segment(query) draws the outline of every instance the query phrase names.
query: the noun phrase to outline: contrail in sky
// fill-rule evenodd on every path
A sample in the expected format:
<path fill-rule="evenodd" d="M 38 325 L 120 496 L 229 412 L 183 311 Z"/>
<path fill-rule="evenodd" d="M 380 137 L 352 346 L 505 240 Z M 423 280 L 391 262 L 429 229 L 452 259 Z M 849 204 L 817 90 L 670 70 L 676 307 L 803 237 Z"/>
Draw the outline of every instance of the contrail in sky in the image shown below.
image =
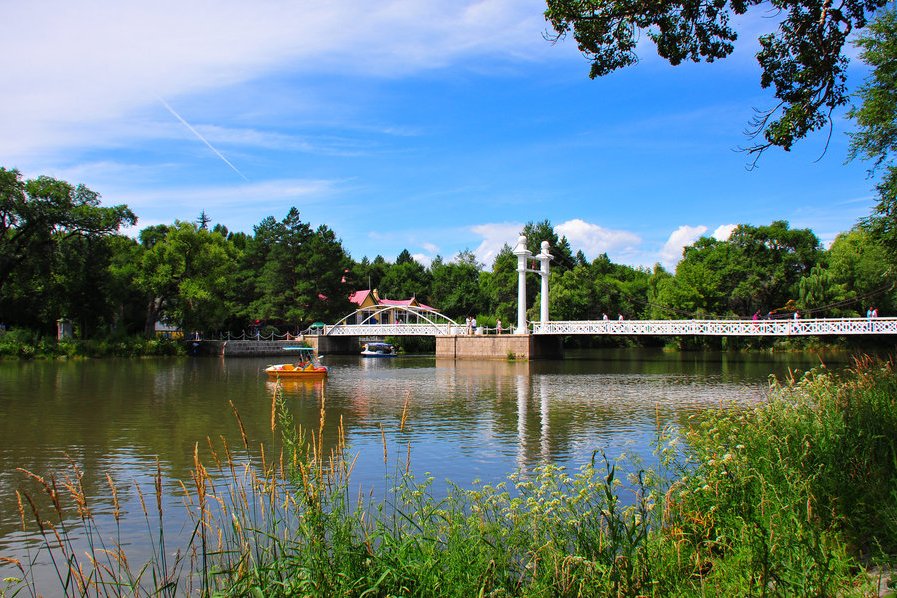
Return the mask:
<path fill-rule="evenodd" d="M 213 152 L 236 173 L 247 182 L 250 180 L 244 175 L 223 155 L 178 113 L 162 98 L 157 96 L 157 98 L 167 110 L 187 128 Z"/>

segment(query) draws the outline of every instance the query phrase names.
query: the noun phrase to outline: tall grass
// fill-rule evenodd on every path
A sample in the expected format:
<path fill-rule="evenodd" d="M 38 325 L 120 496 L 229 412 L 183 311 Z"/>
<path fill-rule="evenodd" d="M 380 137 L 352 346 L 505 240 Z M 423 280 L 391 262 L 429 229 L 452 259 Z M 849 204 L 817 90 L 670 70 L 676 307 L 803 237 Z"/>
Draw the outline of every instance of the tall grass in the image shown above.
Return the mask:
<path fill-rule="evenodd" d="M 156 558 L 136 568 L 126 558 L 119 538 L 101 538 L 74 464 L 72 476 L 60 481 L 25 472 L 51 499 L 52 517 L 42 516 L 28 492 L 19 494 L 22 528 L 30 518 L 44 538 L 61 593 L 68 595 L 401 596 L 665 596 L 722 595 L 842 596 L 874 594 L 875 581 L 866 573 L 875 565 L 894 565 L 897 548 L 897 380 L 893 363 L 861 358 L 844 377 L 822 370 L 772 385 L 769 401 L 751 409 L 719 409 L 703 414 L 681 433 L 670 429 L 658 442 L 659 465 L 651 470 L 606 458 L 599 451 L 576 472 L 549 463 L 494 485 L 453 486 L 443 495 L 432 491 L 433 477 L 415 479 L 407 462 L 397 464 L 389 493 L 381 501 L 352 487 L 353 460 L 341 428 L 335 449 L 323 451 L 327 401 L 322 398 L 318 428 L 297 429 L 278 391 L 272 399 L 271 428 L 279 436 L 276 454 L 250 445 L 239 420 L 243 446 L 208 441 L 208 466 L 195 448 L 192 481 L 181 485 L 194 530 L 187 547 L 171 547 L 164 536 L 161 477 L 158 467 L 149 501 L 141 498 L 142 513 Z M 41 595 L 27 563 L 7 561 L 14 574 L 6 594 Z M 86 552 L 67 539 L 77 523 L 90 537 Z M 110 480 L 115 523 L 120 520 L 116 489 Z M 63 495 L 73 503 L 77 518 L 67 517 Z M 384 432 L 384 462 L 389 461 Z"/>
<path fill-rule="evenodd" d="M 22 329 L 17 329 L 0 334 L 0 359 L 70 358 L 89 357 L 125 357 L 186 355 L 186 349 L 183 341 L 161 338 L 148 339 L 141 336 L 120 336 L 83 340 L 69 339 L 57 340 L 53 337 Z"/>

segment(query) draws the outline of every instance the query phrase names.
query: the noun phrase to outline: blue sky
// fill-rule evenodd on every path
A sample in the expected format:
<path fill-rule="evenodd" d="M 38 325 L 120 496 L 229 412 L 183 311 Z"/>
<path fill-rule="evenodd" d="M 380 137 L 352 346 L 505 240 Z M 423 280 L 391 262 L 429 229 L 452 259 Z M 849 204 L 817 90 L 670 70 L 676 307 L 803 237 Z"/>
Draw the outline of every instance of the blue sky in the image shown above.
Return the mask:
<path fill-rule="evenodd" d="M 875 200 L 864 163 L 844 164 L 850 124 L 838 118 L 826 153 L 824 132 L 786 152 L 770 149 L 753 172 L 747 169 L 748 155 L 734 150 L 749 143 L 743 132 L 755 109 L 773 106 L 771 94 L 760 89 L 755 35 L 774 24 L 762 15 L 741 19 L 742 36 L 734 56 L 718 63 L 672 67 L 655 57 L 653 46 L 643 43 L 640 64 L 600 80 L 588 80 L 588 65 L 570 39 L 554 46 L 544 40 L 543 2 L 531 0 L 385 0 L 376 4 L 338 0 L 327 2 L 243 1 L 134 3 L 48 0 L 7 5 L 0 31 L 0 50 L 8 58 L 0 84 L 0 164 L 30 177 L 46 174 L 91 187 L 109 204 L 127 203 L 139 216 L 138 227 L 196 218 L 203 209 L 216 223 L 247 232 L 267 215 L 281 219 L 292 205 L 313 225 L 328 224 L 355 259 L 382 255 L 391 261 L 405 248 L 423 263 L 470 248 L 487 266 L 503 243 L 513 244 L 524 223 L 547 219 L 590 259 L 605 251 L 616 262 L 647 267 L 659 261 L 672 269 L 685 245 L 701 235 L 724 235 L 735 223 L 764 224 L 781 219 L 812 229 L 826 243 L 868 214 Z M 856 86 L 864 74 L 858 65 L 850 73 Z"/>

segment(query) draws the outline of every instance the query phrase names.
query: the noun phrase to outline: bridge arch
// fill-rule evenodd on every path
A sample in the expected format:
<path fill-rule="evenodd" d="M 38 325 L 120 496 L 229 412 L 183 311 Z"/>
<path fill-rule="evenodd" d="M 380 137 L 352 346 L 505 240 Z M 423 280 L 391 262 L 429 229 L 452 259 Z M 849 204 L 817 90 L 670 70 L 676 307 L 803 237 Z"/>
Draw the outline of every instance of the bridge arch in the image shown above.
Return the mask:
<path fill-rule="evenodd" d="M 360 336 L 364 335 L 389 336 L 434 336 L 460 334 L 464 333 L 464 327 L 445 315 L 435 310 L 414 306 L 381 305 L 357 309 L 333 325 L 325 326 L 323 330 L 323 336 Z"/>

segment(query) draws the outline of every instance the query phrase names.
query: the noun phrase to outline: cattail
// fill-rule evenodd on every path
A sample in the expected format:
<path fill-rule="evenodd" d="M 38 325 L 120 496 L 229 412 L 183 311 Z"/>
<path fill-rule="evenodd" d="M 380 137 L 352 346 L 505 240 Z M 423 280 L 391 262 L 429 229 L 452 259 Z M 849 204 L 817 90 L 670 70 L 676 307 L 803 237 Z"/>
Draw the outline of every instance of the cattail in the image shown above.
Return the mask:
<path fill-rule="evenodd" d="M 408 474 L 410 470 L 411 458 L 411 444 L 412 443 L 408 442 L 407 447 L 406 463 L 405 470 L 405 474 Z"/>
<path fill-rule="evenodd" d="M 388 455 L 387 444 L 384 429 L 381 422 L 380 427 L 381 437 L 383 449 L 383 459 L 385 465 L 388 461 Z"/>
<path fill-rule="evenodd" d="M 277 402 L 278 396 L 280 389 L 280 380 L 278 379 L 275 383 L 274 390 L 272 394 L 271 410 L 270 425 L 271 431 L 274 432 L 276 428 L 276 424 Z"/>
<path fill-rule="evenodd" d="M 39 514 L 39 512 L 31 496 L 27 493 L 23 493 L 25 498 L 29 505 L 33 515 L 37 524 L 42 533 L 45 533 L 45 528 L 44 523 Z"/>
<path fill-rule="evenodd" d="M 156 475 L 154 480 L 154 484 L 157 506 L 157 510 L 161 518 L 163 512 L 162 501 L 162 482 L 161 465 L 157 456 L 156 461 Z"/>
<path fill-rule="evenodd" d="M 108 471 L 105 475 L 109 487 L 112 494 L 113 504 L 113 516 L 117 523 L 120 519 L 120 505 L 117 494 L 117 489 Z"/>
<path fill-rule="evenodd" d="M 407 420 L 408 408 L 411 396 L 409 391 L 406 395 L 403 407 L 400 423 L 400 431 L 403 431 Z"/>
<path fill-rule="evenodd" d="M 135 479 L 134 483 L 138 496 L 139 502 L 142 508 L 145 517 L 148 517 L 148 513 L 145 502 L 143 493 L 139 484 Z"/>
<path fill-rule="evenodd" d="M 206 437 L 206 438 L 210 453 L 213 460 L 216 464 L 216 466 L 220 471 L 221 467 L 221 462 L 216 452 L 209 436 Z"/>
<path fill-rule="evenodd" d="M 26 530 L 25 521 L 25 514 L 22 499 L 21 493 L 16 489 L 17 505 L 21 523 L 22 530 L 24 531 Z"/>
<path fill-rule="evenodd" d="M 0 557 L 0 562 L 7 563 L 16 567 L 21 571 L 25 573 L 22 563 L 17 559 L 9 557 Z"/>
<path fill-rule="evenodd" d="M 240 416 L 235 406 L 231 400 L 229 403 L 237 420 L 240 431 L 243 444 L 244 448 L 248 450 L 248 441 L 244 426 Z"/>

